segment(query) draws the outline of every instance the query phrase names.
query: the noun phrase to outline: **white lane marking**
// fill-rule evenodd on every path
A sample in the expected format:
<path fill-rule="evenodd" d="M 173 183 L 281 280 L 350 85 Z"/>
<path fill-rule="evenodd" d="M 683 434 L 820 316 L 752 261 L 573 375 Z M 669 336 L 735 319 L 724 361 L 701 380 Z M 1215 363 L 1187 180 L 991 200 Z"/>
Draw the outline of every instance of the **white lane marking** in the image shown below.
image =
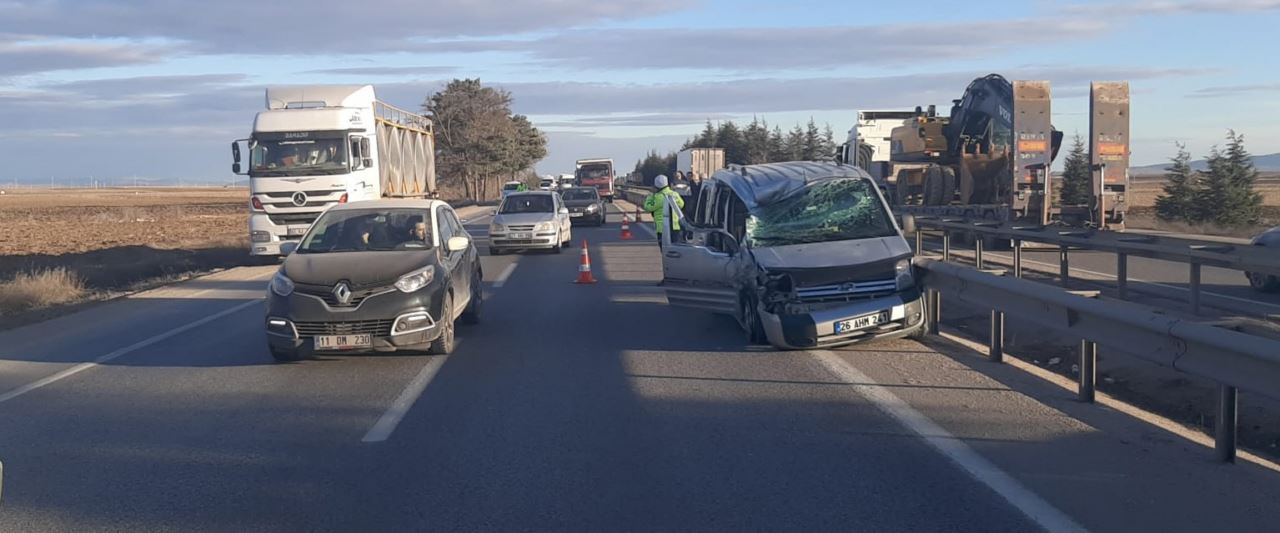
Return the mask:
<path fill-rule="evenodd" d="M 96 358 L 92 361 L 79 364 L 36 381 L 27 384 L 0 395 L 0 403 L 8 401 L 40 388 L 83 372 L 137 350 L 176 336 L 224 317 L 256 304 L 262 303 L 262 300 L 251 300 L 210 316 L 146 339 Z"/>
<path fill-rule="evenodd" d="M 505 267 L 504 269 L 493 282 L 493 286 L 495 289 L 503 287 L 516 268 L 518 264 L 517 262 L 512 262 Z"/>
<path fill-rule="evenodd" d="M 885 387 L 877 385 L 849 385 L 862 396 L 905 427 L 923 439 L 929 445 L 976 479 L 997 493 L 1031 520 L 1047 530 L 1055 532 L 1086 531 L 1072 519 L 1035 494 L 934 422 L 902 400 Z M 831 351 L 810 351 L 829 371 L 846 382 L 863 384 L 875 382 Z"/>
<path fill-rule="evenodd" d="M 388 439 L 401 421 L 437 374 L 448 356 L 433 356 L 416 376 L 405 388 L 387 410 L 365 435 L 361 441 L 366 443 L 382 442 Z M 455 350 L 459 342 L 455 341 Z"/>

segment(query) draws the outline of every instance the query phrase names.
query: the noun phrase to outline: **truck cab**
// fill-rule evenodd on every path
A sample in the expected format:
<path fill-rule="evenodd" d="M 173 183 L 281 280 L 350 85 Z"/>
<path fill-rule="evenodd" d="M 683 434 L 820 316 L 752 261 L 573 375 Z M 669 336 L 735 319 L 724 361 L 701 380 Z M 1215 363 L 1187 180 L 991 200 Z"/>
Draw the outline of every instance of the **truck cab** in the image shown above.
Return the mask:
<path fill-rule="evenodd" d="M 429 120 L 377 102 L 372 85 L 358 86 L 297 86 L 266 89 L 266 109 L 256 115 L 250 137 L 233 142 L 233 172 L 250 177 L 250 254 L 257 256 L 279 256 L 284 243 L 297 241 L 326 209 L 343 203 L 377 199 L 388 196 L 429 196 L 434 187 L 434 149 Z M 247 161 L 242 161 L 241 145 L 247 146 Z"/>
<path fill-rule="evenodd" d="M 596 188 L 603 199 L 607 202 L 612 203 L 615 193 L 615 175 L 613 159 L 585 159 L 577 161 L 574 179 L 580 186 Z"/>

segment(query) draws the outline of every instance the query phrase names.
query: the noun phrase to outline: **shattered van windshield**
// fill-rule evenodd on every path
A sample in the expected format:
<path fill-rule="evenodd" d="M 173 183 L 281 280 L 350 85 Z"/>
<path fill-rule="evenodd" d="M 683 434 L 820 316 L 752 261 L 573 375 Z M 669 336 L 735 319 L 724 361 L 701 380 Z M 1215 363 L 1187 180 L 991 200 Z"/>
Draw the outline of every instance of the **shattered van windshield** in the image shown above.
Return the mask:
<path fill-rule="evenodd" d="M 821 182 L 808 187 L 804 191 L 779 202 L 761 207 L 747 222 L 748 237 L 754 246 L 763 247 L 883 237 L 897 235 L 888 213 L 867 179 L 847 179 Z"/>

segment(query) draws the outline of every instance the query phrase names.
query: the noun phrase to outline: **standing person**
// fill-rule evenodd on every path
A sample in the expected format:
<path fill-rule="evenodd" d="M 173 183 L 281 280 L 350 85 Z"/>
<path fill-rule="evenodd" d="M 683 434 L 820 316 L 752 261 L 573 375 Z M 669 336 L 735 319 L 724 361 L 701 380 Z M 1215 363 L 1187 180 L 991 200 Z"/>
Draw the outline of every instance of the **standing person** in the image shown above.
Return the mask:
<path fill-rule="evenodd" d="M 668 201 L 674 203 L 678 209 L 683 209 L 684 202 L 680 195 L 669 187 L 668 178 L 664 175 L 658 175 L 654 180 L 654 185 L 657 191 L 647 197 L 643 203 L 643 208 L 652 215 L 655 225 L 655 231 L 661 248 L 663 241 L 662 237 L 666 226 Z M 674 243 L 675 233 L 680 232 L 680 213 L 673 212 L 671 223 L 673 233 L 672 237 Z"/>
<path fill-rule="evenodd" d="M 686 217 L 693 219 L 699 208 L 701 199 L 702 181 L 701 175 L 691 171 L 689 174 L 689 187 L 691 199 L 685 212 Z"/>

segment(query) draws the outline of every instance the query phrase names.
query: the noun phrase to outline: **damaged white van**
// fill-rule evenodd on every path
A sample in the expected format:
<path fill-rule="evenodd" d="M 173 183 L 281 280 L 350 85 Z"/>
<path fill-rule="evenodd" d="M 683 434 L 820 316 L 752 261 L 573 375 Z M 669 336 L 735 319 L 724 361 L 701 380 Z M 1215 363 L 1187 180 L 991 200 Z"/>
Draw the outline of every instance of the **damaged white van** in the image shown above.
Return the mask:
<path fill-rule="evenodd" d="M 732 167 L 718 172 L 705 182 L 691 216 L 682 220 L 682 232 L 664 231 L 663 256 L 664 286 L 669 304 L 733 315 L 746 331 L 749 342 L 787 349 L 821 348 L 878 338 L 924 335 L 925 325 L 923 303 L 911 262 L 913 253 L 872 178 L 861 168 L 827 163 L 795 162 Z"/>

